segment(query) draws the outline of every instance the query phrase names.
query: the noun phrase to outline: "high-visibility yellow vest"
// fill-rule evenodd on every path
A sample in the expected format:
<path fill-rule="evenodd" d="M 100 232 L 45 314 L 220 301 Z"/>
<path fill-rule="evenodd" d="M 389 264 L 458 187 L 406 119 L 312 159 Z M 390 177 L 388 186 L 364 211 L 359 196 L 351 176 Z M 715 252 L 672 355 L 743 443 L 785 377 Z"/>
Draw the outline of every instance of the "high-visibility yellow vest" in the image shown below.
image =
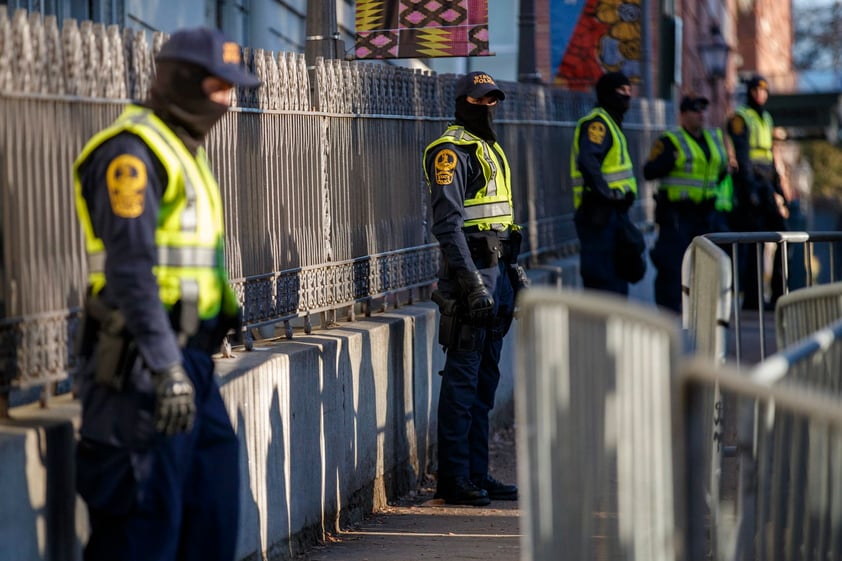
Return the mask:
<path fill-rule="evenodd" d="M 77 214 L 85 234 L 90 286 L 94 295 L 100 293 L 106 284 L 105 271 L 106 253 L 103 241 L 95 235 L 87 203 L 83 196 L 79 169 L 96 148 L 120 133 L 129 132 L 141 138 L 158 158 L 166 171 L 168 180 L 160 205 L 159 221 L 154 240 L 158 249 L 158 264 L 153 268 L 159 287 L 160 300 L 169 311 L 180 300 L 183 306 L 196 306 L 199 319 L 210 319 L 223 312 L 231 316 L 237 312 L 238 300 L 228 284 L 228 276 L 224 265 L 223 242 L 223 212 L 219 189 L 208 164 L 204 149 L 200 147 L 195 158 L 172 131 L 148 109 L 131 104 L 111 125 L 94 136 L 84 147 L 73 167 Z"/>
<path fill-rule="evenodd" d="M 733 181 L 731 175 L 728 173 L 720 183 L 717 192 L 717 197 L 715 203 L 715 210 L 722 212 L 731 212 L 733 209 Z"/>
<path fill-rule="evenodd" d="M 764 165 L 771 165 L 773 161 L 773 154 L 772 150 L 774 122 L 769 112 L 763 111 L 762 116 L 757 113 L 753 108 L 744 106 L 737 109 L 736 113 L 742 117 L 748 129 L 749 135 L 749 159 L 753 164 Z"/>
<path fill-rule="evenodd" d="M 669 201 L 691 201 L 697 203 L 716 198 L 719 190 L 719 178 L 727 162 L 727 157 L 722 133 L 718 128 L 714 131 L 703 130 L 703 138 L 709 148 L 710 158 L 706 158 L 703 150 L 696 140 L 692 138 L 688 132 L 682 128 L 678 131 L 664 133 L 677 148 L 678 152 L 674 167 L 668 176 L 661 179 L 659 190 L 665 192 Z"/>
<path fill-rule="evenodd" d="M 633 170 L 633 164 L 629 154 L 626 138 L 613 119 L 602 107 L 596 107 L 587 115 L 578 121 L 574 134 L 570 160 L 570 172 L 573 185 L 574 209 L 580 206 L 585 188 L 583 176 L 578 168 L 577 161 L 579 150 L 579 142 L 582 124 L 600 116 L 606 124 L 613 140 L 612 145 L 602 162 L 601 169 L 604 178 L 610 189 L 617 190 L 624 194 L 631 193 L 637 194 L 637 185 Z"/>
<path fill-rule="evenodd" d="M 463 226 L 467 227 L 474 226 L 481 230 L 496 229 L 514 226 L 510 167 L 502 148 L 495 142 L 489 143 L 458 125 L 450 125 L 442 136 L 428 145 L 423 155 L 426 162 L 428 153 L 437 146 L 448 143 L 472 148 L 482 168 L 485 184 L 473 197 L 464 201 L 465 220 Z M 430 185 L 431 179 L 425 165 L 426 182 Z M 455 166 L 455 160 L 451 165 Z"/>

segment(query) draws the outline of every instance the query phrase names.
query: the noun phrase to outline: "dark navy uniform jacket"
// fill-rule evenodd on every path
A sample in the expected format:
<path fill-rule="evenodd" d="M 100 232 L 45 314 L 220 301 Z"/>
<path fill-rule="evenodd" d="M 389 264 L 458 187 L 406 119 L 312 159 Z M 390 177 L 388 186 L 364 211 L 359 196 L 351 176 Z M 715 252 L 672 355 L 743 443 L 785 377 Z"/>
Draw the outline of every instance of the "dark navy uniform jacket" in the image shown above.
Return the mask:
<path fill-rule="evenodd" d="M 449 268 L 453 270 L 476 271 L 467 243 L 463 228 L 465 220 L 464 213 L 464 201 L 473 197 L 486 184 L 482 169 L 473 148 L 451 143 L 442 143 L 431 149 L 424 164 L 430 181 L 432 212 L 432 232 L 439 242 Z M 451 183 L 442 185 L 436 182 L 435 158 L 442 150 L 451 150 L 456 154 L 457 160 Z"/>
<path fill-rule="evenodd" d="M 577 159 L 577 165 L 582 174 L 583 182 L 590 189 L 585 189 L 583 196 L 598 195 L 601 199 L 616 200 L 617 196 L 622 194 L 615 190 L 610 189 L 603 176 L 602 169 L 602 163 L 613 144 L 613 138 L 611 134 L 605 134 L 601 143 L 597 144 L 591 141 L 587 132 L 591 124 L 597 122 L 604 125 L 604 118 L 597 117 L 583 122 L 580 127 L 579 144 L 579 151 Z"/>
<path fill-rule="evenodd" d="M 79 170 L 83 194 L 88 206 L 93 227 L 97 236 L 103 240 L 107 257 L 105 266 L 106 286 L 101 295 L 105 303 L 122 311 L 125 316 L 127 329 L 133 336 L 140 353 L 149 368 L 156 371 L 181 362 L 181 353 L 176 336 L 166 311 L 160 300 L 157 280 L 152 271 L 158 259 L 155 237 L 160 204 L 167 182 L 167 175 L 161 163 L 147 145 L 138 137 L 129 133 L 121 133 L 97 148 Z M 114 213 L 110 200 L 106 171 L 112 160 L 125 153 L 138 158 L 146 168 L 147 181 L 143 195 L 143 212 L 135 218 L 124 218 Z"/>
<path fill-rule="evenodd" d="M 736 185 L 742 187 L 735 190 L 735 195 L 740 195 L 744 197 L 750 194 L 762 198 L 762 190 L 769 185 L 774 191 L 783 196 L 783 192 L 778 180 L 768 181 L 755 175 L 755 167 L 752 163 L 749 154 L 750 150 L 749 129 L 747 124 L 741 115 L 735 114 L 727 122 L 727 132 L 731 139 L 733 144 L 737 166 L 735 174 Z M 771 177 L 778 177 L 773 163 L 766 172 Z M 767 194 L 771 196 L 771 192 Z"/>

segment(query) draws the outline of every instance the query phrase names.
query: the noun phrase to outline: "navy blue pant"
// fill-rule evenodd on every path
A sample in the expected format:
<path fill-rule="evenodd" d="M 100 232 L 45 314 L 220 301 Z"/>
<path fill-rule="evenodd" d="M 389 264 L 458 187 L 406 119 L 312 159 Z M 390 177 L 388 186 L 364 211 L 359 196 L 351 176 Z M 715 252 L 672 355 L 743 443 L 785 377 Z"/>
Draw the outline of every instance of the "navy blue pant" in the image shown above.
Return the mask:
<path fill-rule="evenodd" d="M 89 375 L 81 375 L 80 392 L 83 408 L 81 439 L 77 449 L 77 487 L 89 510 L 91 534 L 84 553 L 85 561 L 209 561 L 234 561 L 239 504 L 238 443 L 214 378 L 212 358 L 200 351 L 184 350 L 183 364 L 196 390 L 197 418 L 191 432 L 167 438 L 154 432 L 152 414 L 154 399 L 149 373 L 138 366 L 132 371 L 129 386 L 121 392 L 94 383 Z"/>
<path fill-rule="evenodd" d="M 620 221 L 620 212 L 628 212 L 614 207 L 584 202 L 575 214 L 574 221 L 580 244 L 580 272 L 584 288 L 607 291 L 622 295 L 628 295 L 629 283 L 618 275 L 615 265 L 616 242 Z"/>
<path fill-rule="evenodd" d="M 694 238 L 714 231 L 718 228 L 714 209 L 687 203 L 679 209 L 672 207 L 667 203 L 659 203 L 660 207 L 656 212 L 659 229 L 658 238 L 650 255 L 657 272 L 654 284 L 655 300 L 658 305 L 681 314 L 682 307 L 681 270 L 684 253 Z"/>
<path fill-rule="evenodd" d="M 489 286 L 494 286 L 493 294 L 497 317 L 507 326 L 503 331 L 493 334 L 491 329 L 477 327 L 479 339 L 478 351 L 447 351 L 438 405 L 438 479 L 488 474 L 489 413 L 493 407 L 500 374 L 498 364 L 505 332 L 513 310 L 513 293 L 510 281 L 505 271 L 505 266 L 501 263 L 498 268 L 481 271 Z"/>
<path fill-rule="evenodd" d="M 771 199 L 758 207 L 751 207 L 735 210 L 732 214 L 732 220 L 735 231 L 746 232 L 773 231 L 787 231 L 786 223 L 780 215 L 774 200 Z M 740 287 L 744 295 L 743 308 L 756 310 L 760 304 L 758 285 L 758 278 L 762 277 L 763 271 L 758 269 L 756 245 L 741 245 L 739 249 L 738 269 L 740 277 Z M 783 247 L 779 245 L 776 249 L 771 276 L 771 302 L 773 305 L 784 292 L 783 283 Z M 763 263 L 761 258 L 761 268 Z"/>

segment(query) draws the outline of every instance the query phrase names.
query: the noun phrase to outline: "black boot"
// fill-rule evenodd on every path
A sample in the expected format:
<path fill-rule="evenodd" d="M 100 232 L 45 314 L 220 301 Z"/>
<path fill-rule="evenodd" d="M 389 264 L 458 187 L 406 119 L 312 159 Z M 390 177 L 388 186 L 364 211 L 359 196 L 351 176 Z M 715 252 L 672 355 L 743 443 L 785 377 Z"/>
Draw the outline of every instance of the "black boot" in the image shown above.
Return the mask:
<path fill-rule="evenodd" d="M 486 491 L 491 500 L 518 500 L 518 490 L 517 486 L 503 483 L 495 479 L 487 474 L 482 475 L 472 475 L 471 480 L 477 487 Z"/>
<path fill-rule="evenodd" d="M 484 506 L 490 504 L 490 499 L 488 493 L 474 485 L 468 478 L 462 477 L 446 477 L 439 479 L 435 496 L 435 498 L 442 498 L 448 504 L 461 505 Z"/>

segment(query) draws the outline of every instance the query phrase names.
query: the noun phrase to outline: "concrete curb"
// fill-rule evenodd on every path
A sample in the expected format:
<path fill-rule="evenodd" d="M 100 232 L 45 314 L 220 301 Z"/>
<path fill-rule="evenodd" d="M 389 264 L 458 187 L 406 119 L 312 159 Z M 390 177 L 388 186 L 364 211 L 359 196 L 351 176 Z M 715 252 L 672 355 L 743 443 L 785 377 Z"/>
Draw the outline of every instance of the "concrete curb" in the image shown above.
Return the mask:
<path fill-rule="evenodd" d="M 437 397 L 444 356 L 436 341 L 437 313 L 433 303 L 424 302 L 285 341 L 258 342 L 252 352 L 239 351 L 237 358 L 216 360 L 223 396 L 240 442 L 241 496 L 237 559 L 288 559 L 342 524 L 354 521 L 414 487 L 434 465 Z M 80 404 L 66 396 L 59 396 L 48 411 L 29 406 L 12 410 L 14 420 L 0 424 L 0 515 L 0 561 L 81 559 L 81 545 L 87 537 L 86 514 L 74 491 L 73 452 Z M 510 423 L 512 407 L 512 335 L 506 338 L 501 363 L 502 376 L 493 421 L 496 425 Z"/>

